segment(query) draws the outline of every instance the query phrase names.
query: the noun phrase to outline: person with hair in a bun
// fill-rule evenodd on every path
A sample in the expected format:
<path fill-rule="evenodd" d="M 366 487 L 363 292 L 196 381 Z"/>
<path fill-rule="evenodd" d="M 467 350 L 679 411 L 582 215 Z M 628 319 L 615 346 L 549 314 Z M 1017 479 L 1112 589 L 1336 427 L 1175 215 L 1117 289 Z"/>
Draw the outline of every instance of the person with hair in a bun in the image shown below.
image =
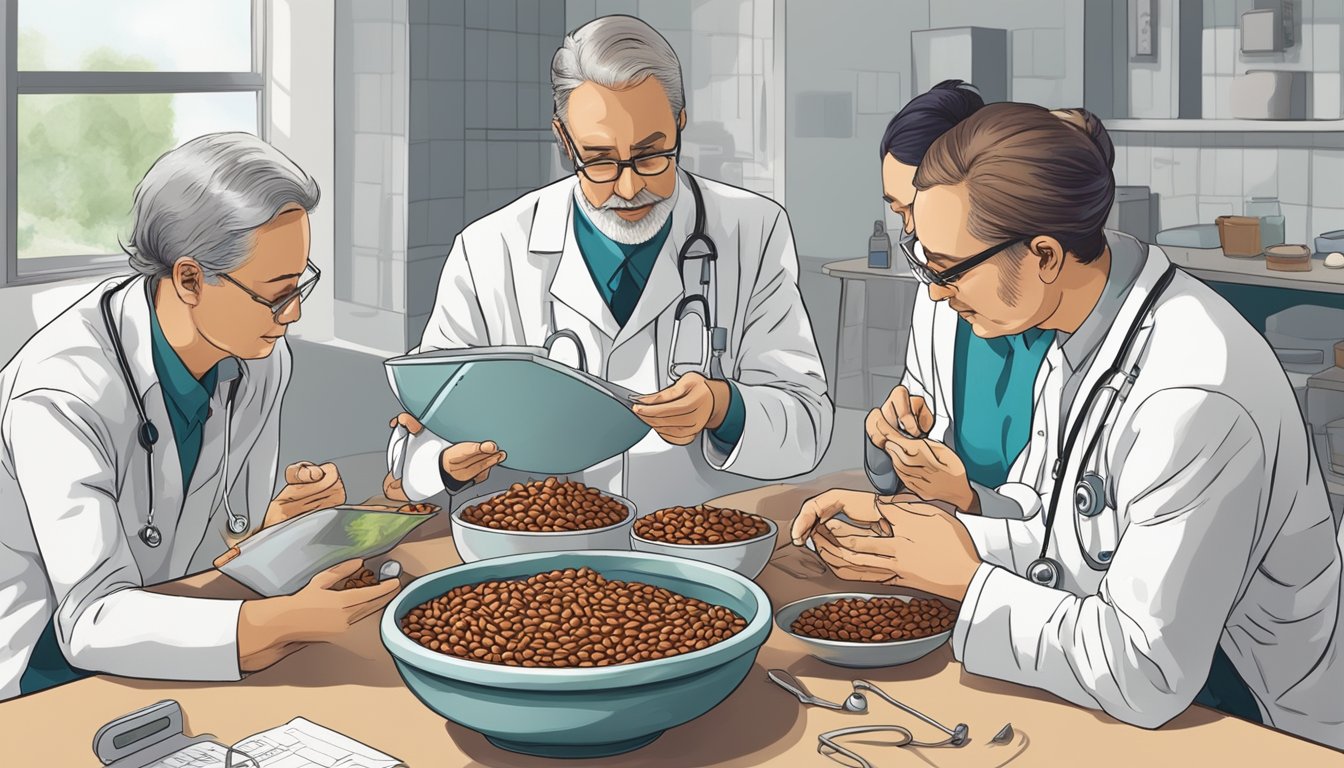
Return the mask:
<path fill-rule="evenodd" d="M 894 499 L 834 490 L 806 502 L 791 529 L 794 544 L 810 542 L 841 578 L 901 584 L 961 602 L 952 638 L 953 653 L 968 671 L 1038 688 L 1144 728 L 1158 728 L 1195 702 L 1337 748 L 1344 748 L 1344 658 L 1341 646 L 1341 547 L 1321 474 L 1289 380 L 1266 341 L 1210 287 L 1173 266 L 1160 248 L 1103 228 L 1114 197 L 1113 146 L 1098 118 L 1086 112 L 1003 102 L 983 107 L 934 142 L 913 177 L 917 271 L 929 287 L 929 359 L 915 359 L 923 406 L 934 418 L 918 424 L 908 410 L 883 435 L 883 448 L 908 492 Z M 959 317 L 984 339 L 1038 329 L 1055 332 L 1034 387 L 1031 437 L 1002 484 L 992 488 L 970 482 L 962 460 L 947 445 L 947 414 L 956 410 L 949 377 L 936 375 L 934 362 L 952 355 Z"/>
<path fill-rule="evenodd" d="M 865 469 L 875 489 L 886 496 L 904 491 L 904 484 L 886 452 L 886 434 L 896 428 L 901 414 L 905 414 L 918 435 L 930 430 L 936 417 L 943 419 L 946 442 L 964 462 L 969 480 L 992 488 L 1005 481 L 1013 461 L 1025 446 L 1030 434 L 1033 384 L 1054 333 L 1035 327 L 1019 333 L 987 337 L 976 336 L 968 320 L 957 320 L 952 353 L 933 358 L 932 338 L 933 300 L 924 292 L 917 295 L 905 355 L 907 362 L 902 380 L 866 417 L 864 439 Z M 960 80 L 946 80 L 909 101 L 889 123 L 880 145 L 883 199 L 903 221 L 898 247 L 917 275 L 923 271 L 914 254 L 914 179 L 919 164 L 934 141 L 985 105 L 973 86 Z M 923 394 L 940 378 L 951 380 L 952 406 L 935 416 Z"/>

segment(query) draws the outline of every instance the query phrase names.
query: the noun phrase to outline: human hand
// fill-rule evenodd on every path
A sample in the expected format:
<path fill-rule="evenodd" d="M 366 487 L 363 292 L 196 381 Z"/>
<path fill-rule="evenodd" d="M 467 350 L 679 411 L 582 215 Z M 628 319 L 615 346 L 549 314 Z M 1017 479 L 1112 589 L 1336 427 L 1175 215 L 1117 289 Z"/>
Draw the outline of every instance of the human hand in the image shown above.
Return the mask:
<path fill-rule="evenodd" d="M 666 442 L 676 445 L 689 445 L 705 428 L 714 429 L 721 425 L 727 413 L 731 392 L 726 381 L 706 379 L 702 374 L 691 372 L 682 376 L 669 387 L 658 392 L 636 398 L 632 412 L 660 435 Z"/>
<path fill-rule="evenodd" d="M 874 493 L 839 489 L 832 489 L 806 501 L 791 525 L 790 536 L 794 546 L 802 546 L 817 527 L 842 513 L 857 524 L 876 532 L 882 530 L 882 519 L 876 508 L 877 497 Z"/>
<path fill-rule="evenodd" d="M 888 503 L 879 501 L 875 508 L 889 527 L 889 535 L 868 535 L 844 529 L 838 521 L 830 520 L 819 526 L 814 541 L 822 559 L 840 578 L 902 585 L 958 601 L 962 600 L 981 561 L 968 531 L 960 520 L 930 503 Z"/>
<path fill-rule="evenodd" d="M 892 461 L 894 470 L 908 489 L 925 501 L 946 501 L 965 513 L 979 513 L 978 498 L 970 485 L 964 463 L 955 452 L 943 443 L 928 438 L 910 439 L 897 435 L 888 439 L 884 450 Z"/>
<path fill-rule="evenodd" d="M 343 633 L 352 625 L 385 607 L 401 588 L 400 579 L 386 579 L 373 586 L 341 589 L 345 582 L 362 568 L 363 562 L 356 559 L 341 563 L 314 576 L 307 585 L 293 595 L 245 601 L 239 612 L 237 639 L 240 671 L 251 672 L 267 667 L 309 643 L 331 640 Z"/>
<path fill-rule="evenodd" d="M 337 467 L 332 463 L 317 465 L 304 460 L 288 466 L 285 471 L 286 484 L 269 505 L 263 527 L 272 525 L 310 511 L 337 506 L 346 502 L 346 492 Z"/>
<path fill-rule="evenodd" d="M 443 450 L 440 457 L 442 470 L 460 484 L 470 481 L 483 482 L 488 478 L 491 469 L 506 459 L 508 455 L 492 441 L 456 443 Z M 391 421 L 390 427 L 403 427 L 412 435 L 418 435 L 423 429 L 423 425 L 409 414 L 403 412 Z M 396 479 L 389 473 L 384 482 L 384 493 L 388 498 L 407 500 L 400 480 Z"/>
<path fill-rule="evenodd" d="M 402 583 L 396 578 L 385 579 L 372 586 L 342 589 L 347 580 L 359 573 L 364 567 L 363 560 L 351 559 L 323 571 L 311 578 L 307 585 L 291 596 L 283 598 L 285 612 L 281 618 L 282 623 L 289 628 L 288 641 L 311 642 L 329 640 L 345 632 L 349 627 L 386 606 L 400 589 Z"/>
<path fill-rule="evenodd" d="M 934 424 L 935 416 L 928 406 L 924 397 L 911 395 L 907 387 L 901 384 L 892 390 L 883 405 L 870 411 L 865 421 L 865 430 L 870 441 L 879 448 L 885 449 L 888 439 L 895 437 L 904 437 L 899 431 L 903 429 L 909 435 L 922 436 L 928 434 Z"/>

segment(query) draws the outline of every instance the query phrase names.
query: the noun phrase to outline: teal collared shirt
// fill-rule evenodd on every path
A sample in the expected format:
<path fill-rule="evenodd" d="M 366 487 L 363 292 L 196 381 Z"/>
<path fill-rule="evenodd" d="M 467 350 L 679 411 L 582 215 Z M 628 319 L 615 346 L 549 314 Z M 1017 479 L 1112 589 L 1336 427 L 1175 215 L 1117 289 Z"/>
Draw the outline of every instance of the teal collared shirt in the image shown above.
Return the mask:
<path fill-rule="evenodd" d="M 1016 335 L 987 339 L 976 336 L 967 320 L 959 319 L 956 333 L 953 384 L 953 404 L 956 452 L 965 465 L 969 479 L 988 487 L 997 487 L 1006 481 L 1009 469 L 1030 439 L 1035 378 L 1054 337 L 1054 332 L 1032 329 Z"/>
<path fill-rule="evenodd" d="M 205 423 L 209 414 L 209 402 L 217 381 L 218 365 L 213 366 L 199 381 L 191 374 L 164 336 L 152 303 L 150 309 L 153 364 L 163 396 L 181 466 L 183 495 L 185 497 L 201 451 Z"/>
<path fill-rule="evenodd" d="M 573 205 L 574 230 L 577 244 L 597 289 L 621 327 L 628 321 L 636 303 L 646 285 L 658 257 L 669 235 L 672 221 L 670 216 L 658 233 L 647 242 L 630 245 L 616 242 L 599 231 L 575 201 Z M 730 454 L 741 438 L 745 419 L 745 408 L 735 383 L 729 380 L 730 402 L 723 424 L 708 434 L 720 453 Z"/>

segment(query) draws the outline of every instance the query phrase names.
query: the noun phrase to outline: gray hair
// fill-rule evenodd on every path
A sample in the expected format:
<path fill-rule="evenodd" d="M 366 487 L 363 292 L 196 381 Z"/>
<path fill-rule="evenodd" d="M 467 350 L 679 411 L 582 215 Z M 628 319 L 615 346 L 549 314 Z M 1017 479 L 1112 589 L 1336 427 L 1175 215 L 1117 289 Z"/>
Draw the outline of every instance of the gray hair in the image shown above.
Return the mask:
<path fill-rule="evenodd" d="M 287 206 L 297 204 L 310 213 L 317 205 L 321 194 L 316 181 L 281 152 L 254 135 L 238 132 L 206 134 L 160 156 L 135 189 L 132 232 L 126 249 L 133 270 L 152 279 L 170 274 L 177 259 L 188 256 L 200 264 L 209 282 L 216 282 L 215 276 L 238 268 L 251 254 L 254 232 Z"/>
<path fill-rule="evenodd" d="M 669 99 L 674 119 L 678 119 L 685 105 L 681 68 L 677 55 L 664 37 L 642 20 L 628 15 L 611 15 L 598 18 L 568 34 L 553 58 L 551 72 L 555 111 L 561 121 L 566 121 L 568 101 L 571 93 L 584 82 L 593 82 L 608 88 L 617 88 L 637 84 L 651 76 L 661 84 Z"/>

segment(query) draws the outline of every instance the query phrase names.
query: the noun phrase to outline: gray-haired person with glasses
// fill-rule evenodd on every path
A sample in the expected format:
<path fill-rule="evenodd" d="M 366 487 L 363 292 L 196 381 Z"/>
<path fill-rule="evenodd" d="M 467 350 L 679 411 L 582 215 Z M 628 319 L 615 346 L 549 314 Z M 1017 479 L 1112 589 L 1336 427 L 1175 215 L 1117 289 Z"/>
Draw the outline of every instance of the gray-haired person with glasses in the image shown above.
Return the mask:
<path fill-rule="evenodd" d="M 335 465 L 300 462 L 283 469 L 284 486 L 277 495 L 280 412 L 292 365 L 285 337 L 320 275 L 309 261 L 309 215 L 320 199 L 316 182 L 281 152 L 249 133 L 224 133 L 201 136 L 159 157 L 135 190 L 128 251 L 133 275 L 107 279 L 35 334 L 0 372 L 0 567 L 5 585 L 0 601 L 0 699 L 31 693 L 97 672 L 150 679 L 231 680 L 268 666 L 306 643 L 327 640 L 389 602 L 399 582 L 336 592 L 361 564 L 354 560 L 325 571 L 292 596 L 242 601 L 172 596 L 145 589 L 208 570 L 243 537 L 296 515 L 345 502 L 345 488 Z"/>
<path fill-rule="evenodd" d="M 809 320 L 798 290 L 798 262 L 788 217 L 779 205 L 760 195 L 695 175 L 682 168 L 682 131 L 688 122 L 680 63 L 668 42 L 644 21 L 617 14 L 596 19 L 568 35 L 552 61 L 555 139 L 575 173 L 515 201 L 469 225 L 455 240 L 441 274 L 436 306 L 416 351 L 491 345 L 542 345 L 558 330 L 576 334 L 591 372 L 642 396 L 632 409 L 652 430 L 630 451 L 582 472 L 584 482 L 629 497 L 641 510 L 700 503 L 736 488 L 807 473 L 818 464 L 830 441 L 833 411 Z M 494 442 L 448 444 L 404 414 L 393 421 L 387 491 L 418 500 L 485 480 L 509 449 Z"/>

